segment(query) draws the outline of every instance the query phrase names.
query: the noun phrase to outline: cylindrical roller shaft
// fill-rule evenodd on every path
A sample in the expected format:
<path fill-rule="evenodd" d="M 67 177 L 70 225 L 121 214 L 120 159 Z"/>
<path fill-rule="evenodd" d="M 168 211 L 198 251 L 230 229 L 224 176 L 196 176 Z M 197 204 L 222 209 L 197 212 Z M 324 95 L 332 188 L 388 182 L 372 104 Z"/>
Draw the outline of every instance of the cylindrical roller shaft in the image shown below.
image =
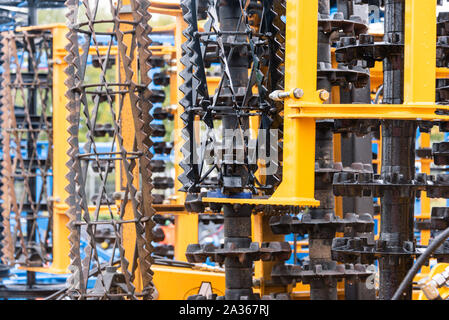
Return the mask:
<path fill-rule="evenodd" d="M 230 246 L 237 248 L 249 248 L 251 241 L 251 217 L 252 207 L 248 205 L 239 205 L 235 207 L 227 203 L 223 208 L 224 212 L 224 239 L 225 247 Z M 238 300 L 245 295 L 251 300 L 253 296 L 252 287 L 252 269 L 253 261 L 249 260 L 242 261 L 235 257 L 225 257 L 225 283 L 226 287 L 225 300 Z"/>
<path fill-rule="evenodd" d="M 389 120 L 382 122 L 382 166 L 381 173 L 383 177 L 399 174 L 401 183 L 408 183 L 414 178 L 415 168 L 415 150 L 416 122 L 410 121 Z M 394 190 L 386 190 L 381 200 L 381 229 L 380 240 L 384 243 L 388 251 L 402 250 L 405 241 L 413 241 L 413 225 L 415 193 L 411 191 L 406 197 L 398 195 Z M 383 256 L 379 262 L 380 281 L 379 298 L 389 300 L 391 298 L 413 263 L 413 258 L 409 256 Z M 389 55 L 384 61 L 384 90 L 383 103 L 388 104 L 403 104 L 404 72 L 404 57 L 402 53 L 398 55 Z M 385 0 L 385 40 L 390 43 L 403 43 L 404 34 L 405 0 Z M 412 290 L 410 286 L 404 299 L 411 299 Z"/>
<path fill-rule="evenodd" d="M 318 265 L 328 266 L 331 262 L 331 246 L 335 231 L 329 230 L 321 227 L 309 233 L 309 252 L 310 264 L 309 268 L 313 270 Z M 333 139 L 332 122 L 322 121 L 324 122 L 317 122 L 316 137 L 316 151 L 315 160 L 319 168 L 332 168 L 334 159 L 333 154 Z M 332 188 L 332 184 L 321 180 L 326 180 L 326 176 L 316 173 L 315 182 L 315 198 L 321 202 L 319 208 L 311 208 L 310 212 L 312 219 L 322 219 L 327 214 L 333 215 L 335 206 Z M 337 280 L 334 278 L 318 278 L 310 280 L 311 300 L 337 300 Z M 319 28 L 318 33 L 318 65 L 331 65 L 331 45 L 329 34 Z M 317 85 L 317 89 L 324 89 L 331 93 L 332 84 L 327 77 L 318 77 Z M 319 13 L 322 15 L 330 15 L 330 4 L 329 0 L 319 0 Z"/>

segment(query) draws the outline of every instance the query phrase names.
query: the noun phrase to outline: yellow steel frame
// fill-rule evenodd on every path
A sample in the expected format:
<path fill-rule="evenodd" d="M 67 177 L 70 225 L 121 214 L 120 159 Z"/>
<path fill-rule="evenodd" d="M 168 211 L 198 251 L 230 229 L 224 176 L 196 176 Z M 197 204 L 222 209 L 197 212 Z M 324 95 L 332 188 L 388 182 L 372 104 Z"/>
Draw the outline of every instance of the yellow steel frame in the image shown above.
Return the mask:
<path fill-rule="evenodd" d="M 152 265 L 152 269 L 154 272 L 154 283 L 158 293 L 157 300 L 185 300 L 190 296 L 198 293 L 198 290 L 202 282 L 207 282 L 211 283 L 213 292 L 223 297 L 225 290 L 225 282 L 224 273 L 220 271 L 215 272 L 211 269 L 211 271 L 188 268 L 156 265 Z"/>
<path fill-rule="evenodd" d="M 65 52 L 64 47 L 67 41 L 65 37 L 67 29 L 65 25 L 56 25 L 52 26 L 43 26 L 42 29 L 51 31 L 53 35 L 53 58 L 54 62 L 53 67 L 53 132 L 58 133 L 53 135 L 53 200 L 53 258 L 51 266 L 47 268 L 27 268 L 27 270 L 32 271 L 60 274 L 68 273 L 68 268 L 70 261 L 68 254 L 70 247 L 68 239 L 69 235 L 69 231 L 67 227 L 69 220 L 67 215 L 65 214 L 67 207 L 65 200 L 68 196 L 65 188 L 67 184 L 65 176 L 67 172 L 66 163 L 68 160 L 68 156 L 66 152 L 68 148 L 67 140 L 69 135 L 67 131 L 66 124 L 67 111 L 66 109 L 67 99 L 65 96 L 66 88 L 64 84 L 66 77 L 64 70 L 66 66 L 64 59 L 66 51 Z M 31 27 L 34 31 L 37 27 Z"/>
<path fill-rule="evenodd" d="M 435 45 L 431 39 L 436 39 L 436 32 L 432 26 L 426 23 L 433 23 L 436 15 L 436 7 L 431 3 L 427 3 L 409 0 L 406 9 L 406 54 L 405 68 L 406 72 L 405 78 L 406 84 L 404 88 L 406 95 L 406 103 L 413 105 L 413 101 L 423 102 L 430 101 L 435 101 L 435 81 L 431 81 L 432 77 L 441 78 L 447 78 L 449 71 L 445 68 L 436 68 L 433 62 L 436 56 L 434 52 Z M 383 79 L 382 62 L 376 62 L 375 68 L 371 69 L 371 80 L 372 88 L 377 88 L 383 84 Z M 430 219 L 430 213 L 431 209 L 430 200 L 424 191 L 421 196 L 421 213 L 415 217 L 421 220 Z M 421 162 L 421 172 L 430 174 L 431 159 L 423 158 L 417 161 Z M 431 146 L 430 141 L 430 134 L 425 133 L 421 133 L 421 139 L 420 144 L 421 148 L 428 148 Z M 421 245 L 428 245 L 430 238 L 430 230 L 423 230 L 421 233 Z M 425 266 L 415 278 L 415 282 L 427 276 L 430 268 Z M 377 163 L 380 171 L 381 160 L 381 141 L 376 141 L 379 145 L 379 154 L 378 159 L 372 162 Z M 416 33 L 415 28 L 423 28 L 420 33 Z M 420 59 L 423 59 L 424 65 L 420 64 Z M 418 296 L 414 290 L 414 299 Z M 425 85 L 421 80 L 426 78 Z M 423 27 L 427 24 L 426 28 Z"/>
<path fill-rule="evenodd" d="M 383 75 L 382 62 L 376 62 L 375 67 L 370 70 L 370 74 L 371 88 L 377 88 L 383 84 Z M 430 219 L 430 213 L 431 209 L 430 200 L 423 191 L 421 197 L 421 213 L 415 217 L 418 219 Z M 433 159 L 422 158 L 418 160 L 421 164 L 421 172 L 423 173 L 430 174 L 430 167 Z M 431 148 L 430 134 L 426 133 L 421 133 L 420 148 Z M 449 70 L 446 68 L 436 68 L 436 79 L 444 79 L 449 77 Z M 380 175 L 381 159 L 381 139 L 379 140 L 375 140 L 372 142 L 378 144 L 378 151 L 379 149 L 378 159 L 373 160 L 373 164 L 378 164 L 378 172 Z M 428 245 L 430 237 L 430 230 L 423 230 L 421 233 L 421 245 Z M 377 37 L 381 37 L 384 35 L 377 35 Z M 423 269 L 429 270 L 426 266 Z"/>
<path fill-rule="evenodd" d="M 422 192 L 420 200 L 421 202 L 421 211 L 420 215 L 415 217 L 418 219 L 426 220 L 431 218 L 431 208 L 430 199 L 427 197 L 426 192 Z M 423 173 L 430 174 L 430 170 L 432 159 L 423 158 L 419 160 L 421 163 L 421 172 Z M 421 133 L 421 138 L 420 144 L 421 148 L 430 148 L 431 145 L 430 140 L 430 133 Z M 422 230 L 421 233 L 421 245 L 428 245 L 430 238 L 430 230 Z"/>
<path fill-rule="evenodd" d="M 436 20 L 436 4 L 420 1 L 406 0 L 405 65 L 405 74 L 404 85 L 405 103 L 401 105 L 350 105 L 328 104 L 324 106 L 319 103 L 314 90 L 310 90 L 308 97 L 306 89 L 303 89 L 305 93 L 303 98 L 299 99 L 288 98 L 292 101 L 292 107 L 297 108 L 297 112 L 291 117 L 298 118 L 344 118 L 417 119 L 428 120 L 447 119 L 447 116 L 437 116 L 434 112 L 438 109 L 446 109 L 449 108 L 435 105 L 436 43 L 436 31 L 433 24 Z M 291 5 L 290 10 L 294 6 L 303 11 L 298 11 L 295 18 L 299 20 L 298 24 L 313 19 L 311 15 L 316 6 L 314 1 L 301 1 L 287 0 L 287 6 Z M 311 48 L 316 44 L 309 40 L 313 32 L 310 23 L 306 22 L 307 26 L 303 32 L 304 34 L 296 39 L 300 48 Z M 310 52 L 306 60 L 308 67 L 297 74 L 307 74 L 306 79 L 312 79 L 316 74 L 317 66 L 311 62 L 316 60 L 316 54 L 312 54 L 309 50 L 301 50 Z M 304 88 L 299 81 L 293 87 L 287 87 L 291 90 L 295 88 Z M 286 68 L 287 72 L 297 72 L 298 68 Z M 287 39 L 287 52 L 289 51 L 289 43 Z M 287 65 L 290 57 L 287 53 Z M 289 9 L 287 9 L 287 20 L 288 18 Z M 300 60 L 295 56 L 295 61 Z M 291 23 L 287 22 L 288 27 Z"/>
<path fill-rule="evenodd" d="M 436 106 L 435 101 L 436 47 L 436 3 L 422 1 L 406 0 L 405 35 L 405 64 L 404 89 L 405 103 L 400 105 L 343 104 L 321 104 L 329 96 L 325 92 L 316 90 L 317 58 L 317 35 L 318 25 L 316 17 L 318 10 L 318 0 L 287 0 L 285 83 L 289 97 L 285 99 L 284 120 L 284 148 L 283 181 L 270 199 L 228 199 L 206 198 L 202 200 L 209 202 L 312 206 L 318 205 L 318 201 L 313 199 L 314 182 L 315 119 L 335 118 L 340 119 L 350 118 L 363 119 L 392 119 L 449 120 L 448 116 L 435 115 L 437 109 L 449 110 L 449 106 Z M 302 89 L 305 95 L 297 99 L 292 92 L 297 88 Z"/>
<path fill-rule="evenodd" d="M 371 88 L 377 88 L 383 84 L 383 78 L 382 63 L 376 63 L 375 68 L 370 71 Z M 422 220 L 430 219 L 431 206 L 430 201 L 425 192 L 422 192 L 421 197 L 421 213 L 414 218 Z M 421 164 L 421 172 L 423 173 L 430 174 L 430 167 L 433 160 L 422 158 L 418 160 Z M 378 159 L 374 159 L 372 163 L 378 165 L 378 173 L 380 175 L 382 146 L 381 139 L 372 141 L 378 145 Z M 431 148 L 430 138 L 430 134 L 426 133 L 421 133 L 421 137 L 420 144 L 421 148 Z M 449 70 L 445 68 L 436 68 L 436 78 L 440 79 L 449 78 Z M 430 230 L 423 230 L 421 233 L 421 245 L 428 245 L 430 237 Z M 377 238 L 379 236 L 380 228 L 380 215 L 374 218 L 379 221 L 378 222 Z M 423 267 L 423 270 L 429 270 L 429 267 Z"/>

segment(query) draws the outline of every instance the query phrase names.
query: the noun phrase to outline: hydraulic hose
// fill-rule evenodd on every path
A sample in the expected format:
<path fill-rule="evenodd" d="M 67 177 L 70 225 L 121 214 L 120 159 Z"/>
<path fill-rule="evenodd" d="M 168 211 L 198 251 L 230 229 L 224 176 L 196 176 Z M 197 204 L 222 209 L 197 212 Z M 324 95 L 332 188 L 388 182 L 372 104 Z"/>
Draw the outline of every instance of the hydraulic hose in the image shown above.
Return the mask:
<path fill-rule="evenodd" d="M 393 297 L 392 300 L 398 300 L 403 293 L 407 287 L 409 283 L 411 283 L 413 279 L 425 262 L 431 255 L 449 236 L 449 228 L 447 228 L 437 236 L 434 240 L 417 260 L 413 267 L 409 271 L 398 288 Z"/>

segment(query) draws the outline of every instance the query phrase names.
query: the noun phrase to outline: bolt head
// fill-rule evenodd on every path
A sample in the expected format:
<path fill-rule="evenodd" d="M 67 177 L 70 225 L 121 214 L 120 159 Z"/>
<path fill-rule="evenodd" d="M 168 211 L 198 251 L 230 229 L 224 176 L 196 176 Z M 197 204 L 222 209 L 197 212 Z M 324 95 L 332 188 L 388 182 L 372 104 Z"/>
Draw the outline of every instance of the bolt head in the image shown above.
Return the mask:
<path fill-rule="evenodd" d="M 319 94 L 320 99 L 323 101 L 327 101 L 330 97 L 330 96 L 329 92 L 325 90 L 321 90 Z"/>
<path fill-rule="evenodd" d="M 297 88 L 293 90 L 293 96 L 297 99 L 299 99 L 303 97 L 304 95 L 304 91 L 302 90 L 303 89 Z"/>

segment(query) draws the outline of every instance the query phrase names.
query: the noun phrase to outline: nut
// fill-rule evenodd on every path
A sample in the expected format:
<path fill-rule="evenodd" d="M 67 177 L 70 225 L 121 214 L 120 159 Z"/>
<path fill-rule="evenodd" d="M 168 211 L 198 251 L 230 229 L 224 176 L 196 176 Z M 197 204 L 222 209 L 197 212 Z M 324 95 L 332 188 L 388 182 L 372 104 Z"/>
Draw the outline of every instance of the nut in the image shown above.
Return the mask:
<path fill-rule="evenodd" d="M 319 98 L 323 101 L 327 101 L 330 97 L 330 95 L 328 91 L 324 90 L 320 90 L 319 94 Z"/>
<path fill-rule="evenodd" d="M 297 88 L 293 90 L 293 96 L 297 99 L 299 99 L 303 97 L 304 95 L 304 91 L 302 90 L 303 89 Z"/>

